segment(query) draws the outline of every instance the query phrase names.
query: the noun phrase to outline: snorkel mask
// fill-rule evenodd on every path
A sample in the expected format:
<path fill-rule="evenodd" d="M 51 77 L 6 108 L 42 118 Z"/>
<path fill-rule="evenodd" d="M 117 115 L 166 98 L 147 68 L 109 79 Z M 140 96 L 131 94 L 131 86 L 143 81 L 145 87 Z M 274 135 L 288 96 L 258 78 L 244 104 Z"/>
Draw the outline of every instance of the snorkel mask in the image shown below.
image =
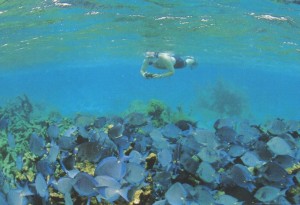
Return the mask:
<path fill-rule="evenodd" d="M 198 64 L 194 57 L 191 56 L 187 56 L 185 62 L 186 60 L 187 65 L 190 66 L 191 69 L 194 69 Z"/>

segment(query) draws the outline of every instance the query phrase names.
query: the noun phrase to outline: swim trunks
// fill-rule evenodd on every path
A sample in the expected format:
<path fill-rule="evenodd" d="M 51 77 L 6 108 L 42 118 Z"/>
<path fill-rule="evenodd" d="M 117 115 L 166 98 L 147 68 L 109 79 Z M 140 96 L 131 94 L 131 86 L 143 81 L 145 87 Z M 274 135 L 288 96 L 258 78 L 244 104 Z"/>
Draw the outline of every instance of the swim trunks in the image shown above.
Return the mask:
<path fill-rule="evenodd" d="M 176 61 L 174 65 L 174 68 L 177 69 L 184 68 L 186 65 L 186 61 L 184 59 L 177 55 L 173 55 L 172 57 L 174 57 Z"/>

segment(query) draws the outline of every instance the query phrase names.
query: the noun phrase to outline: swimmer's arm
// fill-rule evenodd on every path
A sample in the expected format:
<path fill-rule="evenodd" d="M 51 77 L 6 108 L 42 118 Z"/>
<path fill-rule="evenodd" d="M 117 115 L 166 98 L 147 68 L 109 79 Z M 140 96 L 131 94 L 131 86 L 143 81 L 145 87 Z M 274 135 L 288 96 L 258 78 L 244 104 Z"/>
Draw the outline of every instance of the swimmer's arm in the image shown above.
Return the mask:
<path fill-rule="evenodd" d="M 148 70 L 149 60 L 146 58 L 143 62 L 142 66 L 140 70 L 141 75 L 144 77 L 146 77 L 147 71 L 146 73 L 147 68 Z"/>
<path fill-rule="evenodd" d="M 173 65 L 170 59 L 169 58 L 165 58 L 165 65 L 168 71 L 168 72 L 161 74 L 155 74 L 154 73 L 153 78 L 161 78 L 168 77 L 174 74 L 175 70 Z"/>

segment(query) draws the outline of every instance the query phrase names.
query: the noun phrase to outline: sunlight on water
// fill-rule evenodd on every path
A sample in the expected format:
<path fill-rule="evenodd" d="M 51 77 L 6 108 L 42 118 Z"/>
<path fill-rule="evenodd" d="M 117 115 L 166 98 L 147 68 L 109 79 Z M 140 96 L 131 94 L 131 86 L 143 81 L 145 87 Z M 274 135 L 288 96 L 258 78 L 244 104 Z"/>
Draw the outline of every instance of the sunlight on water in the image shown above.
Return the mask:
<path fill-rule="evenodd" d="M 297 60 L 299 55 L 299 17 L 296 13 L 300 10 L 290 5 L 278 4 L 267 2 L 252 8 L 239 1 L 214 2 L 208 1 L 184 3 L 177 1 L 166 3 L 159 1 L 147 1 L 138 4 L 134 1 L 128 3 L 104 1 L 79 1 L 48 1 L 42 2 L 32 1 L 23 5 L 15 1 L 2 3 L 1 14 L 1 56 L 0 61 L 3 66 L 8 68 L 29 67 L 54 61 L 67 62 L 82 58 L 87 62 L 94 62 L 101 55 L 109 55 L 117 58 L 124 57 L 135 57 L 140 55 L 148 49 L 172 51 L 179 53 L 189 53 L 196 56 L 203 57 L 203 61 L 220 63 L 235 62 L 253 61 L 257 64 L 267 65 L 266 61 L 273 61 L 280 57 L 281 61 L 288 64 Z M 264 15 L 274 15 L 274 19 L 260 18 Z"/>

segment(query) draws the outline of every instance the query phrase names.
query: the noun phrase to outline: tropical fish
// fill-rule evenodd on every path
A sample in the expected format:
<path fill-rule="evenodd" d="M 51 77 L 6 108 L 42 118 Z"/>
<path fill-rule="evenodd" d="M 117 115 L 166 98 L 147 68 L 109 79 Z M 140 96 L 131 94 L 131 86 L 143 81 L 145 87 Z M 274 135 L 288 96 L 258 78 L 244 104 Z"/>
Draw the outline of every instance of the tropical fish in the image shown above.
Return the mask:
<path fill-rule="evenodd" d="M 240 164 L 236 164 L 231 168 L 230 175 L 235 184 L 246 189 L 250 192 L 251 192 L 255 189 L 255 185 L 253 183 L 254 178 L 250 171 L 247 168 L 247 167 Z"/>
<path fill-rule="evenodd" d="M 249 125 L 249 123 L 245 122 L 241 122 L 237 129 L 238 134 L 237 139 L 237 140 L 240 144 L 248 146 L 256 142 L 257 140 L 261 135 L 260 131 L 257 128 L 257 127 Z"/>
<path fill-rule="evenodd" d="M 68 154 L 70 153 L 66 152 L 62 152 L 60 158 L 60 164 L 62 168 L 62 170 L 66 173 L 67 173 L 70 178 L 74 178 L 79 172 L 79 170 L 74 167 L 75 163 L 75 161 L 74 156 Z"/>
<path fill-rule="evenodd" d="M 172 176 L 170 172 L 164 171 L 158 171 L 155 175 L 154 177 L 153 175 L 153 181 L 155 181 L 154 186 L 156 187 L 154 187 L 157 191 L 158 193 L 158 189 L 160 192 L 161 190 L 166 191 L 166 190 L 170 184 L 171 182 Z"/>
<path fill-rule="evenodd" d="M 59 146 L 53 141 L 52 140 L 51 145 L 47 158 L 47 160 L 51 163 L 55 162 L 57 159 L 58 153 L 59 155 L 60 150 Z"/>
<path fill-rule="evenodd" d="M 99 187 L 99 185 L 97 181 L 90 175 L 84 172 L 79 172 L 74 178 L 73 188 L 74 188 L 77 193 L 81 196 L 85 196 L 90 197 L 95 196 L 99 194 L 99 189 L 96 187 Z"/>
<path fill-rule="evenodd" d="M 70 192 L 75 181 L 73 178 L 67 177 L 63 177 L 61 178 L 57 181 L 53 181 L 52 184 L 53 186 L 54 184 L 54 188 L 58 190 L 60 193 L 65 194 L 69 193 Z"/>
<path fill-rule="evenodd" d="M 1 120 L 0 118 L 0 130 L 4 130 L 8 128 L 9 122 L 9 118 L 5 117 L 4 116 Z"/>
<path fill-rule="evenodd" d="M 194 138 L 196 142 L 204 146 L 209 147 L 213 149 L 214 149 L 219 145 L 216 138 L 215 133 L 212 132 L 212 131 L 200 129 L 196 129 L 193 134 L 193 138 Z"/>
<path fill-rule="evenodd" d="M 264 162 L 260 160 L 258 156 L 255 152 L 249 151 L 245 153 L 244 153 L 242 157 L 240 158 L 244 164 L 245 165 L 249 167 L 254 167 L 262 165 Z"/>
<path fill-rule="evenodd" d="M 56 124 L 53 124 L 49 125 L 49 126 L 47 130 L 47 134 L 51 139 L 55 139 L 59 137 L 59 132 L 60 132 L 59 128 Z"/>
<path fill-rule="evenodd" d="M 287 127 L 286 123 L 282 120 L 281 119 L 277 119 L 273 121 L 272 121 L 269 126 L 268 131 L 270 133 L 273 135 L 278 135 L 286 132 L 287 131 Z"/>
<path fill-rule="evenodd" d="M 201 162 L 198 168 L 196 173 L 198 174 L 199 178 L 203 180 L 204 182 L 208 183 L 219 182 L 218 175 L 214 168 L 207 162 L 203 161 L 204 162 Z"/>
<path fill-rule="evenodd" d="M 20 187 L 15 189 L 10 189 L 7 195 L 7 199 L 8 205 L 27 205 L 28 201 L 27 196 L 30 196 L 34 194 L 28 189 L 27 183 L 24 187 Z"/>
<path fill-rule="evenodd" d="M 278 164 L 279 163 L 273 162 L 269 162 L 263 165 L 263 166 L 259 168 L 259 172 L 261 173 L 264 178 L 271 182 L 285 182 L 288 177 L 288 175 L 287 171 Z"/>
<path fill-rule="evenodd" d="M 60 137 L 58 141 L 58 145 L 61 150 L 66 150 L 70 151 L 74 149 L 76 145 L 76 138 L 72 136 L 63 136 L 61 137 Z"/>
<path fill-rule="evenodd" d="M 298 183 L 300 183 L 300 171 L 298 171 L 295 175 L 295 177 Z"/>
<path fill-rule="evenodd" d="M 257 141 L 254 145 L 253 147 L 256 153 L 262 161 L 268 161 L 274 157 L 274 154 L 268 149 L 266 149 L 266 145 L 267 146 L 265 142 L 261 141 Z"/>
<path fill-rule="evenodd" d="M 237 199 L 230 195 L 225 194 L 220 196 L 219 196 L 217 200 L 216 199 L 216 204 L 229 205 L 241 205 L 245 204 L 243 202 L 239 202 L 238 199 Z"/>
<path fill-rule="evenodd" d="M 47 183 L 44 178 L 42 174 L 38 173 L 36 176 L 35 183 L 35 187 L 38 194 L 43 198 L 48 198 L 49 193 L 48 191 L 48 187 Z"/>
<path fill-rule="evenodd" d="M 63 177 L 58 180 L 59 181 L 52 180 L 51 185 L 52 183 L 53 187 L 61 193 L 64 194 L 65 205 L 73 205 L 73 202 L 71 196 L 71 191 L 75 181 L 74 178 L 67 177 Z"/>
<path fill-rule="evenodd" d="M 234 129 L 230 127 L 225 126 L 220 128 L 216 131 L 216 136 L 218 137 L 221 142 L 234 143 L 236 142 L 236 138 L 238 135 Z"/>
<path fill-rule="evenodd" d="M 51 163 L 47 158 L 45 159 L 39 160 L 36 165 L 36 167 L 37 171 L 43 175 L 45 177 L 50 176 L 54 174 L 56 168 L 56 164 L 53 162 Z"/>
<path fill-rule="evenodd" d="M 139 164 L 145 161 L 145 157 L 142 156 L 141 153 L 135 150 L 132 150 L 129 155 L 129 157 L 128 161 L 130 162 L 134 162 L 138 164 Z"/>
<path fill-rule="evenodd" d="M 125 119 L 126 124 L 130 125 L 128 126 L 139 127 L 147 124 L 147 120 L 146 116 L 142 113 L 133 112 L 133 113 L 128 114 Z"/>
<path fill-rule="evenodd" d="M 162 167 L 169 167 L 171 166 L 172 158 L 172 150 L 171 150 L 167 148 L 163 149 L 158 153 L 158 160 Z"/>
<path fill-rule="evenodd" d="M 258 200 L 264 203 L 270 203 L 275 200 L 281 195 L 284 194 L 278 188 L 270 186 L 264 186 L 260 188 L 255 192 L 254 197 Z"/>
<path fill-rule="evenodd" d="M 243 155 L 246 151 L 246 149 L 242 146 L 234 144 L 230 146 L 228 153 L 230 156 L 235 158 Z"/>
<path fill-rule="evenodd" d="M 7 138 L 9 147 L 12 149 L 14 149 L 16 145 L 15 143 L 15 139 L 12 133 L 8 133 Z"/>
<path fill-rule="evenodd" d="M 102 155 L 102 145 L 97 142 L 85 142 L 83 143 L 78 145 L 77 148 L 78 149 L 77 154 L 78 159 L 82 161 L 87 160 L 92 162 L 96 162 L 100 160 L 100 158 Z"/>
<path fill-rule="evenodd" d="M 138 185 L 142 182 L 143 182 L 145 178 L 147 175 L 147 173 L 144 167 L 138 164 L 133 162 L 128 162 L 126 166 L 126 174 L 124 178 L 124 179 L 131 184 Z"/>
<path fill-rule="evenodd" d="M 118 124 L 114 124 L 109 130 L 108 128 L 108 136 L 112 139 L 118 138 L 121 137 L 124 130 L 124 126 L 120 123 L 116 123 Z"/>
<path fill-rule="evenodd" d="M 70 137 L 74 135 L 77 130 L 78 132 L 78 128 L 75 126 L 71 126 L 70 128 L 66 130 L 63 134 L 63 136 Z"/>
<path fill-rule="evenodd" d="M 125 176 L 126 172 L 126 165 L 123 161 L 118 159 L 115 157 L 107 157 L 100 161 L 95 170 L 95 175 L 98 176 L 109 176 L 117 180 L 120 180 Z"/>
<path fill-rule="evenodd" d="M 214 149 L 207 147 L 202 147 L 204 148 L 200 148 L 200 150 L 198 154 L 197 155 L 201 160 L 209 163 L 213 163 L 219 160 L 220 158 L 219 153 Z"/>
<path fill-rule="evenodd" d="M 106 117 L 99 117 L 95 119 L 94 124 L 93 122 L 94 127 L 99 128 L 97 129 L 104 127 L 104 125 L 105 125 L 107 121 Z"/>
<path fill-rule="evenodd" d="M 200 162 L 200 160 L 196 157 L 194 155 L 192 156 L 185 152 L 183 152 L 180 157 L 180 162 L 184 169 L 188 172 L 192 174 L 196 174 L 196 172 L 199 166 Z"/>
<path fill-rule="evenodd" d="M 6 178 L 1 168 L 0 171 L 0 187 L 3 187 L 6 180 Z M 0 188 L 0 190 L 1 190 L 1 189 Z"/>
<path fill-rule="evenodd" d="M 191 204 L 196 205 L 216 205 L 215 200 L 213 196 L 213 191 L 208 188 L 209 187 L 199 185 L 197 186 L 192 188 L 189 192 L 189 195 L 190 193 L 192 199 Z"/>
<path fill-rule="evenodd" d="M 22 155 L 18 155 L 16 159 L 16 166 L 17 170 L 20 170 L 18 171 L 22 170 L 23 166 L 23 156 Z"/>
<path fill-rule="evenodd" d="M 276 155 L 291 155 L 292 153 L 290 145 L 286 142 L 286 141 L 279 137 L 274 137 L 268 141 L 267 144 L 268 149 L 274 153 Z"/>
<path fill-rule="evenodd" d="M 101 198 L 103 198 L 107 201 L 111 203 L 112 203 L 117 200 L 120 196 L 128 202 L 129 202 L 128 197 L 128 191 L 130 188 L 130 186 L 122 188 L 122 184 L 113 178 L 108 176 L 96 176 L 95 179 L 101 188 L 100 190 Z"/>
<path fill-rule="evenodd" d="M 285 169 L 291 167 L 299 161 L 294 157 L 287 155 L 279 155 L 277 156 L 272 160 L 275 162 L 283 168 Z"/>
<path fill-rule="evenodd" d="M 174 124 L 172 123 L 167 124 L 164 128 L 163 127 L 162 134 L 167 138 L 173 138 L 177 139 L 180 135 L 182 131 Z"/>
<path fill-rule="evenodd" d="M 165 139 L 160 131 L 161 130 L 155 129 L 150 133 L 150 137 L 152 138 L 153 142 L 153 146 L 158 149 L 162 149 L 168 147 L 169 144 L 166 139 Z"/>
<path fill-rule="evenodd" d="M 220 119 L 216 120 L 216 123 L 215 121 L 214 126 L 215 130 L 217 130 L 223 127 L 227 127 L 234 128 L 236 124 L 235 120 L 228 118 L 224 118 L 226 119 Z"/>
<path fill-rule="evenodd" d="M 9 191 L 7 197 L 8 201 L 8 205 L 26 205 L 28 204 L 28 200 L 25 195 L 24 195 L 22 190 L 18 189 L 13 189 Z"/>
<path fill-rule="evenodd" d="M 6 200 L 4 195 L 0 192 L 0 204 L 3 205 L 8 205 L 7 201 Z"/>
<path fill-rule="evenodd" d="M 93 130 L 91 130 L 91 132 L 89 132 L 88 127 L 83 126 L 79 126 L 77 127 L 78 135 L 86 139 L 89 139 L 91 135 Z"/>
<path fill-rule="evenodd" d="M 29 145 L 31 152 L 33 152 L 35 155 L 40 156 L 44 155 L 46 153 L 45 146 L 45 140 L 41 137 L 39 136 L 35 133 L 34 132 L 31 136 L 30 140 Z"/>
<path fill-rule="evenodd" d="M 165 194 L 165 197 L 170 204 L 173 205 L 185 205 L 186 203 L 186 198 L 188 194 L 188 193 L 184 188 L 181 183 L 177 182 L 171 186 Z"/>

